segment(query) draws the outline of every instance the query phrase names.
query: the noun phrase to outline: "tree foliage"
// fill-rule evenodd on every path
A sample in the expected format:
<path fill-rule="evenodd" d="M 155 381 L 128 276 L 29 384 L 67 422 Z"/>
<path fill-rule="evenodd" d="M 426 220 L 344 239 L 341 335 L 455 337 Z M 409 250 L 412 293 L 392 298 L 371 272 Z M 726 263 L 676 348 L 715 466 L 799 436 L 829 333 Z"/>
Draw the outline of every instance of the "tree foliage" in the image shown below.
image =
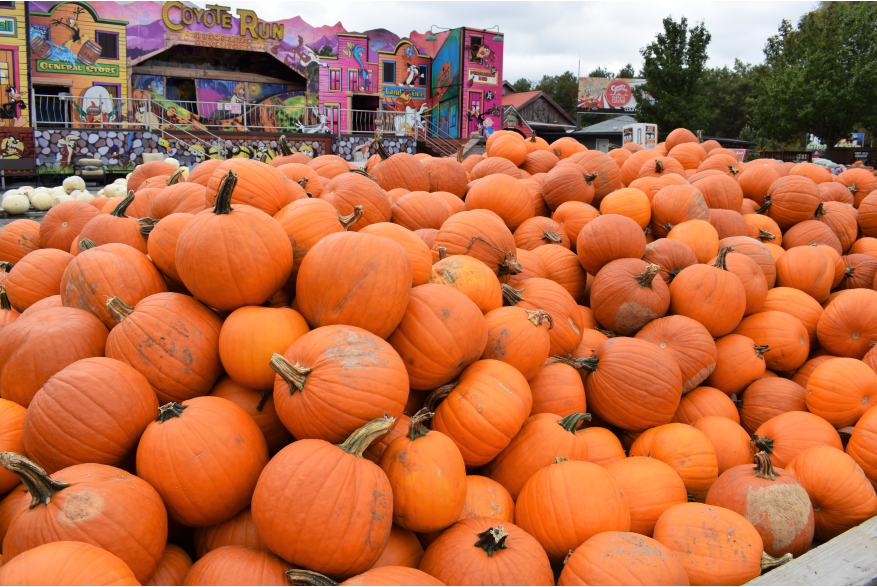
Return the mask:
<path fill-rule="evenodd" d="M 752 113 L 752 103 L 748 99 L 755 95 L 761 77 L 767 68 L 763 65 L 752 65 L 736 60 L 733 68 L 724 67 L 708 69 L 704 72 L 704 88 L 708 121 L 704 129 L 704 135 L 732 138 L 736 138 L 750 121 Z"/>
<path fill-rule="evenodd" d="M 664 33 L 657 33 L 656 40 L 640 50 L 643 57 L 643 76 L 648 81 L 632 90 L 637 101 L 636 116 L 637 121 L 656 123 L 664 136 L 675 128 L 683 127 L 693 131 L 705 129 L 710 118 L 704 93 L 704 72 L 707 59 L 707 47 L 712 37 L 702 22 L 689 30 L 687 18 L 682 17 L 678 23 L 668 16 L 663 21 Z M 643 94 L 649 94 L 655 102 L 651 103 Z"/>
<path fill-rule="evenodd" d="M 796 27 L 786 20 L 780 25 L 778 33 L 769 39 L 764 50 L 768 67 L 758 97 L 753 100 L 753 120 L 765 136 L 782 141 L 792 140 L 806 132 L 814 133 L 827 143 L 829 152 L 838 139 L 847 138 L 860 123 L 872 131 L 877 130 L 877 19 L 877 4 L 871 2 L 853 3 L 823 3 L 818 9 L 803 16 Z"/>
<path fill-rule="evenodd" d="M 621 78 L 635 78 L 636 76 L 634 66 L 630 63 L 626 64 L 618 73 L 616 77 Z"/>
<path fill-rule="evenodd" d="M 571 116 L 575 118 L 578 105 L 578 80 L 573 72 L 568 71 L 564 73 L 556 76 L 544 75 L 540 81 L 535 85 L 534 89 L 543 91 L 565 111 Z"/>
<path fill-rule="evenodd" d="M 600 66 L 588 73 L 588 77 L 609 78 L 616 77 L 613 72 Z"/>
<path fill-rule="evenodd" d="M 517 92 L 528 92 L 533 90 L 533 83 L 529 80 L 525 78 L 521 78 L 512 84 Z"/>

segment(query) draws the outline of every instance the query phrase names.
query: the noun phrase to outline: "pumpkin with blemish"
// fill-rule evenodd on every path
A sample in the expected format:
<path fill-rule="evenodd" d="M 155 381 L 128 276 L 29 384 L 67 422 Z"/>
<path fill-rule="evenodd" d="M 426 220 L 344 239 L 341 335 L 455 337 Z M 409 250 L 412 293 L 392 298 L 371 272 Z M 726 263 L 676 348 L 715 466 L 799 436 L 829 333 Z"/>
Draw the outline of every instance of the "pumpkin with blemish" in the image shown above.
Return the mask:
<path fill-rule="evenodd" d="M 531 310 L 515 307 L 503 307 L 488 312 L 485 316 L 487 327 L 487 344 L 480 359 L 495 359 L 509 364 L 517 369 L 528 381 L 536 377 L 549 355 L 550 341 L 549 331 L 553 326 L 553 318 L 543 310 Z"/>
<path fill-rule="evenodd" d="M 660 266 L 637 259 L 618 259 L 607 264 L 597 273 L 591 286 L 590 305 L 598 322 L 605 327 L 622 336 L 633 336 L 650 322 L 664 316 L 670 305 L 670 291 L 659 273 Z"/>

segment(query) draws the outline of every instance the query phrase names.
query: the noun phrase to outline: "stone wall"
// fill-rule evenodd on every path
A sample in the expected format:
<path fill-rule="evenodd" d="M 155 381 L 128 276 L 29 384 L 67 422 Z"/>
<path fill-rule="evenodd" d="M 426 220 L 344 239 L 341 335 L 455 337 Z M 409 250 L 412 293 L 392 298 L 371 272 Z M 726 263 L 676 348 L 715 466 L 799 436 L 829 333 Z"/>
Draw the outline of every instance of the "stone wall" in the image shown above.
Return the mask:
<path fill-rule="evenodd" d="M 365 162 L 372 155 L 376 153 L 373 137 L 365 136 L 343 135 L 339 138 L 333 138 L 332 150 L 334 154 L 353 162 Z M 401 137 L 388 137 L 384 136 L 383 145 L 391 155 L 402 152 L 416 154 L 416 143 L 413 138 Z"/>

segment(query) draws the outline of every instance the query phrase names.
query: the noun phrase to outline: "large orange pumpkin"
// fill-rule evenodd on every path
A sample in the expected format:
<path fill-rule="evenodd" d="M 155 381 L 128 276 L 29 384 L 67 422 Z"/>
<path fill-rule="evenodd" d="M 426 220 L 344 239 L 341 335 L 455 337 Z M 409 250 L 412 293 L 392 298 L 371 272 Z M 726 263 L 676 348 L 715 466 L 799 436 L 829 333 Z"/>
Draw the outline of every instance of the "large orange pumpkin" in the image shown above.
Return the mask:
<path fill-rule="evenodd" d="M 592 183 L 595 189 L 593 203 L 598 206 L 602 199 L 610 193 L 623 187 L 619 166 L 611 157 L 597 150 L 590 150 L 577 153 L 568 158 L 568 162 L 578 164 L 586 174 L 596 176 Z"/>
<path fill-rule="evenodd" d="M 756 345 L 752 339 L 746 336 L 735 334 L 730 334 L 716 339 L 717 358 L 715 367 L 711 375 L 704 381 L 705 385 L 719 389 L 728 395 L 739 393 L 752 383 L 762 377 L 765 372 L 765 365 L 764 354 L 769 351 L 769 347 Z"/>
<path fill-rule="evenodd" d="M 796 457 L 807 449 L 818 446 L 827 446 L 843 450 L 840 438 L 837 432 L 830 424 L 820 417 L 804 411 L 791 411 L 779 415 L 763 423 L 755 432 L 752 439 L 755 447 L 768 453 L 771 457 L 772 462 L 781 468 L 785 468 Z"/>
<path fill-rule="evenodd" d="M 854 205 L 858 208 L 865 197 L 869 194 L 877 189 L 877 179 L 872 172 L 865 169 L 848 169 L 836 177 L 835 181 L 848 188 L 854 197 Z"/>
<path fill-rule="evenodd" d="M 415 156 L 405 153 L 397 153 L 384 160 L 368 171 L 377 181 L 382 189 L 389 190 L 396 188 L 404 188 L 410 191 L 430 191 L 430 178 L 426 169 Z"/>
<path fill-rule="evenodd" d="M 580 231 L 576 240 L 576 248 L 580 263 L 585 270 L 592 275 L 596 275 L 605 265 L 611 261 L 622 258 L 640 258 L 645 251 L 646 240 L 641 228 L 631 219 L 615 214 L 611 214 L 598 217 L 585 225 Z"/>
<path fill-rule="evenodd" d="M 765 197 L 768 193 L 771 184 L 785 174 L 772 165 L 762 164 L 755 162 L 750 162 L 743 171 L 736 178 L 744 197 L 753 200 L 760 206 L 765 203 Z"/>
<path fill-rule="evenodd" d="M 274 454 L 290 442 L 291 435 L 279 419 L 274 402 L 272 390 L 258 390 L 247 388 L 236 383 L 227 375 L 219 379 L 210 392 L 211 396 L 218 397 L 229 400 L 244 409 L 253 419 L 259 427 L 265 438 L 270 454 Z"/>
<path fill-rule="evenodd" d="M 708 263 L 710 259 L 714 259 L 719 249 L 719 232 L 708 221 L 696 219 L 683 222 L 673 227 L 667 235 L 667 239 L 678 240 L 687 245 L 695 254 L 699 262 Z"/>
<path fill-rule="evenodd" d="M 147 249 L 150 258 L 163 275 L 176 283 L 180 283 L 181 279 L 176 268 L 176 247 L 179 235 L 183 228 L 195 215 L 187 213 L 176 213 L 166 216 L 153 226 L 143 227 L 149 231 L 149 238 L 147 244 Z"/>
<path fill-rule="evenodd" d="M 594 310 L 594 316 L 601 325 L 622 336 L 632 336 L 653 320 L 660 318 L 667 312 L 670 304 L 670 292 L 659 273 L 660 267 L 655 264 L 649 264 L 639 259 L 618 259 L 607 264 L 597 273 L 591 286 L 590 305 Z"/>
<path fill-rule="evenodd" d="M 516 368 L 526 379 L 531 380 L 536 377 L 543 364 L 548 358 L 550 345 L 549 329 L 553 328 L 552 317 L 543 310 L 531 310 L 515 307 L 504 307 L 490 311 L 485 316 L 488 331 L 487 336 L 487 344 L 480 359 L 493 359 L 505 362 Z"/>
<path fill-rule="evenodd" d="M 47 543 L 27 551 L 0 567 L 0 583 L 12 585 L 59 585 L 78 582 L 84 585 L 137 585 L 141 584 L 123 560 L 104 549 L 79 541 L 59 541 Z"/>
<path fill-rule="evenodd" d="M 487 266 L 476 258 L 463 255 L 456 255 L 449 257 L 445 257 L 433 265 L 427 283 L 442 284 L 453 288 L 462 293 L 477 305 L 480 310 L 485 314 L 502 306 L 502 294 L 498 278 Z"/>
<path fill-rule="evenodd" d="M 708 330 L 695 320 L 680 315 L 661 318 L 648 323 L 634 337 L 650 342 L 662 349 L 679 365 L 682 376 L 682 392 L 686 393 L 694 389 L 710 375 L 716 367 L 717 355 L 716 346 Z"/>
<path fill-rule="evenodd" d="M 877 451 L 875 447 L 877 443 L 877 409 L 871 407 L 858 421 L 846 447 L 846 452 L 863 470 L 873 486 L 877 487 Z"/>
<path fill-rule="evenodd" d="M 171 585 L 179 585 L 183 583 L 187 574 L 193 563 L 187 552 L 177 545 L 168 543 L 165 548 L 164 554 L 159 562 L 155 572 L 146 585 L 148 586 Z"/>
<path fill-rule="evenodd" d="M 532 251 L 540 257 L 547 273 L 546 278 L 564 288 L 577 303 L 586 303 L 588 298 L 588 292 L 590 285 L 586 271 L 582 267 L 575 253 L 559 245 L 550 244 L 538 247 Z"/>
<path fill-rule="evenodd" d="M 681 478 L 687 491 L 697 501 L 703 501 L 710 487 L 718 477 L 718 462 L 714 445 L 707 436 L 692 426 L 679 423 L 672 423 L 648 429 L 637 438 L 629 450 L 630 456 L 651 457 L 659 460 L 670 466 Z"/>
<path fill-rule="evenodd" d="M 137 475 L 155 488 L 166 505 L 171 519 L 188 526 L 210 526 L 229 519 L 249 503 L 258 478 L 268 459 L 266 442 L 258 426 L 244 410 L 230 401 L 217 397 L 192 398 L 181 404 L 173 402 L 161 407 L 159 417 L 147 427 L 139 442 L 136 461 Z"/>
<path fill-rule="evenodd" d="M 688 501 L 685 484 L 675 470 L 661 460 L 639 456 L 634 456 L 616 461 L 605 466 L 607 471 L 615 480 L 628 502 L 630 511 L 630 530 L 645 536 L 652 536 L 656 522 L 662 513 L 674 505 Z"/>
<path fill-rule="evenodd" d="M 605 428 L 597 427 L 587 427 L 576 432 L 576 434 L 584 438 L 588 447 L 588 461 L 595 464 L 606 467 L 611 464 L 627 458 L 625 451 L 619 440 L 612 432 Z"/>
<path fill-rule="evenodd" d="M 647 244 L 642 259 L 648 263 L 659 265 L 661 277 L 669 285 L 680 271 L 686 267 L 697 264 L 698 260 L 693 251 L 686 245 L 680 241 L 664 238 Z"/>
<path fill-rule="evenodd" d="M 708 221 L 709 215 L 709 209 L 700 191 L 697 187 L 689 185 L 668 185 L 657 192 L 652 200 L 652 215 L 650 227 L 656 237 L 666 237 L 675 226 L 689 220 L 699 220 Z"/>
<path fill-rule="evenodd" d="M 126 216 L 127 207 L 134 201 L 134 193 L 131 192 L 119 203 L 117 207 L 108 214 L 99 214 L 88 221 L 74 240 L 77 242 L 87 238 L 98 245 L 114 243 L 126 244 L 145 254 L 147 254 L 146 237 L 141 231 L 141 225 L 136 219 Z M 71 243 L 74 247 L 76 243 Z"/>
<path fill-rule="evenodd" d="M 0 261 L 15 264 L 29 252 L 41 248 L 40 235 L 40 224 L 32 220 L 20 219 L 7 224 L 0 233 Z"/>
<path fill-rule="evenodd" d="M 255 527 L 251 510 L 249 506 L 227 520 L 212 526 L 196 528 L 194 534 L 194 545 L 197 558 L 201 558 L 211 551 L 226 546 L 241 546 L 264 551 L 268 550 Z"/>
<path fill-rule="evenodd" d="M 26 414 L 25 408 L 15 402 L 0 398 L 0 452 L 11 452 L 21 454 L 25 454 L 25 449 L 22 436 L 22 427 Z M 11 514 L 10 507 L 13 511 L 17 505 L 8 503 L 23 495 L 18 489 L 14 489 L 22 483 L 14 473 L 4 470 L 0 470 L 0 492 L 9 493 L 0 504 L 0 544 L 5 535 L 11 520 Z"/>
<path fill-rule="evenodd" d="M 460 162 L 453 158 L 443 158 L 433 157 L 420 162 L 426 170 L 429 177 L 429 192 L 449 192 L 460 198 L 464 195 L 467 183 L 466 170 Z"/>
<path fill-rule="evenodd" d="M 222 583 L 247 584 L 249 583 L 268 586 L 289 585 L 285 572 L 289 564 L 268 552 L 242 546 L 223 546 L 207 553 L 196 562 L 187 573 L 184 584 L 188 586 L 216 585 Z"/>
<path fill-rule="evenodd" d="M 393 212 L 391 202 L 387 195 L 375 181 L 357 173 L 346 173 L 338 176 L 331 180 L 322 193 L 321 198 L 333 205 L 340 215 L 345 216 L 352 214 L 362 207 L 362 216 L 357 218 L 356 222 L 348 226 L 348 230 L 356 231 L 368 225 L 383 222 L 389 222 L 393 216 Z"/>
<path fill-rule="evenodd" d="M 810 349 L 809 342 L 809 337 L 802 323 L 793 316 L 778 311 L 766 311 L 746 316 L 732 333 L 745 336 L 753 340 L 757 345 L 771 347 L 763 356 L 768 369 L 780 371 L 791 371 L 797 369 L 806 361 Z"/>
<path fill-rule="evenodd" d="M 3 543 L 3 556 L 10 560 L 23 553 L 47 543 L 72 539 L 99 547 L 119 557 L 131 570 L 140 582 L 145 582 L 153 574 L 163 553 L 167 535 L 167 516 L 161 498 L 147 482 L 120 469 L 100 464 L 83 464 L 65 468 L 50 477 L 39 465 L 18 454 L 5 452 L 0 455 L 0 465 L 19 476 L 30 494 L 21 498 Z"/>
<path fill-rule="evenodd" d="M 107 309 L 118 323 L 107 340 L 106 355 L 130 365 L 143 374 L 153 387 L 161 404 L 174 401 L 179 402 L 208 393 L 222 372 L 218 346 L 220 334 L 221 321 L 216 314 L 190 296 L 169 292 L 149 296 L 139 301 L 132 307 L 116 297 L 107 301 Z"/>
<path fill-rule="evenodd" d="M 433 257 L 429 247 L 416 233 L 392 223 L 376 223 L 363 228 L 358 232 L 365 234 L 382 237 L 392 240 L 401 246 L 407 253 L 412 265 L 412 286 L 422 285 L 428 281 L 433 263 Z M 294 273 L 297 273 L 297 268 L 294 268 Z M 293 247 L 295 253 L 295 243 Z"/>
<path fill-rule="evenodd" d="M 726 267 L 726 255 L 733 249 L 724 246 L 713 265 L 693 265 L 682 270 L 670 285 L 670 313 L 687 316 L 703 324 L 713 337 L 720 337 L 731 332 L 743 318 L 746 308 L 745 290 L 739 278 Z"/>
<path fill-rule="evenodd" d="M 771 253 L 764 244 L 753 238 L 747 237 L 731 237 L 720 240 L 719 245 L 720 248 L 731 247 L 736 251 L 748 256 L 758 263 L 762 270 L 768 283 L 769 288 L 774 287 L 776 280 L 776 265 Z"/>
<path fill-rule="evenodd" d="M 824 310 L 811 296 L 795 288 L 781 287 L 777 287 L 768 290 L 766 298 L 761 311 L 780 311 L 796 317 L 804 326 L 808 333 L 811 349 L 817 346 L 817 324 Z"/>
<path fill-rule="evenodd" d="M 692 425 L 710 439 L 715 449 L 719 475 L 734 467 L 751 462 L 750 441 L 749 434 L 736 422 L 720 416 L 706 416 L 695 421 Z"/>
<path fill-rule="evenodd" d="M 781 229 L 786 230 L 796 223 L 811 219 L 820 202 L 819 191 L 816 184 L 810 178 L 799 175 L 791 174 L 777 180 L 771 185 L 765 198 L 765 204 L 757 211 L 769 216 L 777 222 Z"/>
<path fill-rule="evenodd" d="M 554 319 L 553 328 L 549 330 L 550 344 L 549 354 L 565 356 L 575 350 L 581 340 L 584 323 L 576 302 L 566 289 L 554 282 L 547 279 L 535 278 L 522 281 L 514 287 L 504 284 L 502 286 L 504 300 L 507 305 L 518 306 L 528 310 L 544 310 Z"/>
<path fill-rule="evenodd" d="M 794 411 L 806 411 L 806 391 L 800 384 L 788 379 L 776 377 L 770 377 L 757 380 L 748 386 L 743 394 L 743 401 L 740 414 L 741 424 L 748 433 L 752 434 L 765 422 L 784 413 Z"/>
<path fill-rule="evenodd" d="M 564 417 L 573 413 L 586 411 L 586 402 L 585 391 L 583 383 L 587 377 L 587 370 L 579 374 L 579 369 L 565 362 L 550 358 L 541 368 L 533 379 L 529 382 L 531 391 L 533 395 L 533 404 L 530 415 L 541 413 L 549 413 Z"/>
<path fill-rule="evenodd" d="M 568 249 L 570 248 L 570 239 L 563 225 L 552 219 L 537 216 L 526 220 L 515 230 L 514 235 L 516 247 L 528 250 L 532 250 L 547 244 L 556 244 Z"/>
<path fill-rule="evenodd" d="M 567 202 L 574 201 L 590 204 L 594 200 L 595 190 L 593 183 L 596 178 L 596 174 L 587 174 L 580 165 L 565 164 L 557 166 L 547 173 L 542 184 L 543 198 L 550 209 L 555 210 L 561 205 Z"/>
<path fill-rule="evenodd" d="M 533 217 L 535 212 L 529 192 L 520 182 L 509 176 L 502 174 L 496 174 L 479 180 L 466 194 L 466 210 L 485 209 L 490 210 L 497 214 L 511 231 L 515 230 L 520 224 L 529 218 Z"/>
<path fill-rule="evenodd" d="M 832 301 L 825 309 L 817 324 L 817 337 L 820 345 L 832 355 L 860 359 L 870 350 L 872 341 L 877 340 L 877 325 L 874 321 L 874 312 L 877 312 L 877 292 L 867 289 L 859 288 L 847 291 Z"/>
<path fill-rule="evenodd" d="M 440 197 L 426 192 L 411 192 L 395 200 L 392 206 L 392 222 L 413 231 L 424 228 L 439 229 L 445 220 L 451 216 L 453 212 Z"/>
<path fill-rule="evenodd" d="M 307 198 L 306 192 L 296 183 L 287 179 L 283 174 L 275 168 L 263 163 L 251 159 L 232 158 L 216 166 L 210 177 L 205 195 L 205 206 L 215 206 L 230 173 L 234 174 L 239 179 L 230 197 L 230 204 L 243 204 L 254 207 L 272 216 L 278 212 L 283 206 L 295 200 Z"/>
<path fill-rule="evenodd" d="M 370 570 L 346 580 L 340 584 L 346 586 L 444 586 L 444 583 L 416 568 L 400 566 L 387 566 L 379 567 L 375 565 Z M 294 582 L 296 571 L 291 571 L 287 575 Z"/>
<path fill-rule="evenodd" d="M 52 207 L 41 220 L 39 228 L 39 243 L 44 248 L 55 248 L 65 251 L 69 251 L 74 239 L 79 235 L 86 224 L 94 217 L 101 214 L 96 208 L 85 202 L 73 201 L 62 203 Z"/>
<path fill-rule="evenodd" d="M 155 196 L 150 205 L 147 216 L 151 218 L 161 219 L 173 213 L 187 213 L 194 214 L 206 209 L 207 188 L 197 183 L 187 181 L 171 185 L 163 189 Z"/>
<path fill-rule="evenodd" d="M 436 262 L 438 247 L 444 247 L 448 255 L 470 255 L 483 262 L 500 276 L 520 273 L 522 269 L 516 261 L 515 253 L 516 247 L 513 235 L 497 215 L 487 210 L 464 211 L 456 214 L 446 220 L 436 235 L 432 248 Z"/>
<path fill-rule="evenodd" d="M 15 266 L 15 270 L 7 274 L 3 283 L 5 287 L 9 302 L 17 311 L 21 312 L 40 300 L 58 294 L 64 272 L 68 264 L 73 260 L 73 256 L 65 251 L 47 248 L 33 251 L 24 256 Z"/>
<path fill-rule="evenodd" d="M 821 417 L 837 428 L 854 425 L 877 400 L 877 373 L 861 361 L 849 358 L 835 358 L 824 362 L 815 368 L 809 377 L 806 387 L 806 404 L 809 412 Z"/>

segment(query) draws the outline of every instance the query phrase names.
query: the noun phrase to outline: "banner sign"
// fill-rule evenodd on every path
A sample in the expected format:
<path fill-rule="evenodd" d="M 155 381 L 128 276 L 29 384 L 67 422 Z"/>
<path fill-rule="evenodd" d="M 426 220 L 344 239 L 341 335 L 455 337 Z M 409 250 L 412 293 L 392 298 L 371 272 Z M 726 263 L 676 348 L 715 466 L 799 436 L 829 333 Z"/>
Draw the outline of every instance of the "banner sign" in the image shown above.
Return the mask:
<path fill-rule="evenodd" d="M 107 77 L 119 77 L 119 66 L 110 64 L 100 64 L 88 65 L 78 62 L 67 62 L 38 59 L 36 66 L 37 72 L 54 73 L 61 73 L 79 75 L 106 76 Z"/>
<path fill-rule="evenodd" d="M 622 78 L 607 78 L 586 77 L 579 78 L 578 101 L 578 112 L 616 114 L 631 113 L 635 110 L 636 102 L 633 96 L 633 88 L 645 83 L 646 79 Z"/>

